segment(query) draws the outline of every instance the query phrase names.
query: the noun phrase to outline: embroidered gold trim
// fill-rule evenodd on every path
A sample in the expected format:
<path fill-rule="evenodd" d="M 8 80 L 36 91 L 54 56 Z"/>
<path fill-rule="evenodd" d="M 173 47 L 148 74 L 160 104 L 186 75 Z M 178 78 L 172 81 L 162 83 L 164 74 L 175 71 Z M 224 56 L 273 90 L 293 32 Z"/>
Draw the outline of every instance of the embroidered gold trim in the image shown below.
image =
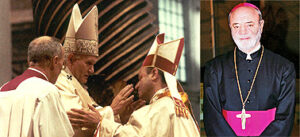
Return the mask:
<path fill-rule="evenodd" d="M 159 94 L 157 95 L 158 99 L 159 99 L 166 96 L 171 97 L 171 98 L 173 101 L 175 106 L 175 110 L 176 116 L 181 117 L 187 118 L 188 120 L 189 116 L 188 118 L 188 113 L 190 113 L 189 110 L 184 103 L 187 101 L 187 94 L 185 93 L 180 93 L 181 98 L 182 96 L 182 101 L 178 99 L 172 97 L 170 92 L 168 89 L 167 91 L 161 94 Z"/>
<path fill-rule="evenodd" d="M 64 44 L 64 46 L 65 52 L 82 54 L 87 55 L 99 56 L 98 55 L 98 50 L 97 45 L 98 47 L 98 42 L 94 40 L 77 39 L 71 38 L 66 38 Z"/>

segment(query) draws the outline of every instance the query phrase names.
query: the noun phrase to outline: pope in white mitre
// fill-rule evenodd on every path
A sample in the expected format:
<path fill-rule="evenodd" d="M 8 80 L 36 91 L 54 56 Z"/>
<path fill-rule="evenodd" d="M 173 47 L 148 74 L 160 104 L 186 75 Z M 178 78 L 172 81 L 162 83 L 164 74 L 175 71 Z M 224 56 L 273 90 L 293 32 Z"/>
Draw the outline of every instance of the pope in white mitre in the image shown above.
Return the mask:
<path fill-rule="evenodd" d="M 66 109 L 68 115 L 75 133 L 75 137 L 88 137 L 93 136 L 95 130 L 100 120 L 99 117 L 100 113 L 108 119 L 114 120 L 116 115 L 116 121 L 120 121 L 118 114 L 121 109 L 125 103 L 131 101 L 133 97 L 129 98 L 123 96 L 128 94 L 117 94 L 113 101 L 111 105 L 103 108 L 96 103 L 90 96 L 88 92 L 85 87 L 88 77 L 94 73 L 94 65 L 97 61 L 98 53 L 98 11 L 96 5 L 91 9 L 84 18 L 82 18 L 78 4 L 75 4 L 73 8 L 72 13 L 69 24 L 66 34 L 64 44 L 64 48 L 66 53 L 65 58 L 65 68 L 61 72 L 55 85 L 60 89 L 60 92 L 63 104 Z M 130 90 L 130 85 L 119 92 L 124 93 Z M 73 122 L 71 121 L 80 121 L 78 122 Z"/>

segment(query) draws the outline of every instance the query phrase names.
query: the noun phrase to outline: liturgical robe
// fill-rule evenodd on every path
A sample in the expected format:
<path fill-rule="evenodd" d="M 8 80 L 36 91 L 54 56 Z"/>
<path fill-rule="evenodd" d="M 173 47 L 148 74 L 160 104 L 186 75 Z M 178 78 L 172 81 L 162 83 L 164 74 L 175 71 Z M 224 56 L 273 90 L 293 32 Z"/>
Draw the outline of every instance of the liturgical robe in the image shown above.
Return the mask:
<path fill-rule="evenodd" d="M 165 89 L 161 89 L 155 93 L 150 102 L 150 104 L 143 107 L 133 112 L 128 121 L 124 126 L 111 120 L 104 118 L 102 120 L 99 124 L 96 134 L 97 137 L 199 137 L 200 134 L 196 125 L 190 113 L 188 113 L 188 118 L 180 117 L 176 116 L 174 107 L 175 107 L 173 100 L 168 96 L 161 97 L 161 95 L 168 91 Z M 112 112 L 109 114 L 113 115 Z"/>
<path fill-rule="evenodd" d="M 12 80 L 6 84 L 1 88 L 0 97 L 0 136 L 3 137 L 64 137 L 70 137 L 74 135 L 71 125 L 61 102 L 58 90 L 53 84 L 47 81 L 47 77 L 42 73 L 35 69 L 29 68 L 21 75 Z"/>
<path fill-rule="evenodd" d="M 88 104 L 95 106 L 99 106 L 95 108 L 101 113 L 99 114 L 101 114 L 108 119 L 110 119 L 114 120 L 114 116 L 108 115 L 106 114 L 112 110 L 110 106 L 104 107 L 104 108 L 100 106 L 90 97 L 88 92 L 72 74 L 70 70 L 66 67 L 66 68 L 62 70 L 57 80 L 55 85 L 60 89 L 60 93 L 62 100 L 62 102 L 66 110 L 67 111 L 71 111 L 69 110 L 73 108 L 78 109 L 82 109 L 89 110 Z M 93 136 L 94 132 L 94 130 L 88 129 L 83 127 L 83 128 L 78 129 L 74 129 L 75 133 L 75 137 L 88 137 Z"/>
<path fill-rule="evenodd" d="M 269 115 L 261 122 L 267 122 L 267 119 L 273 119 L 269 117 L 275 117 L 262 131 L 261 136 L 288 136 L 291 132 L 293 124 L 295 100 L 295 72 L 293 64 L 286 59 L 266 49 L 265 49 L 259 70 L 251 93 L 246 103 L 245 107 L 246 113 L 251 111 L 259 112 L 257 111 L 274 112 L 275 116 Z M 233 51 L 218 57 L 207 63 L 205 70 L 204 81 L 204 125 L 207 136 L 236 136 L 236 135 L 229 123 L 233 121 L 226 121 L 224 113 L 226 111 L 237 111 L 241 112 L 242 108 L 242 103 L 238 89 L 234 66 L 234 53 Z M 242 94 L 244 101 L 249 90 L 262 52 L 262 47 L 259 50 L 251 54 L 252 60 L 246 60 L 246 54 L 237 49 L 237 67 Z M 246 131 L 250 128 L 258 128 L 256 127 L 247 127 L 250 119 L 255 117 L 253 114 L 251 117 L 246 119 Z M 257 126 L 260 121 L 255 121 Z"/>

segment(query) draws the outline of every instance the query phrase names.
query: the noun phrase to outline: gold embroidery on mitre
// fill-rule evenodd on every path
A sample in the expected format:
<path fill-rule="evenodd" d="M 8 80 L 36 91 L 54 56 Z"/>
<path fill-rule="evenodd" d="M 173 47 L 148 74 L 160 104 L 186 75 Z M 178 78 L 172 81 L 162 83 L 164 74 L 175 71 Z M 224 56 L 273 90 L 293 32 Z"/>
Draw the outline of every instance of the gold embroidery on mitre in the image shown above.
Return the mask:
<path fill-rule="evenodd" d="M 98 47 L 98 42 L 94 40 L 77 39 L 76 40 L 73 38 L 66 38 L 65 41 L 64 46 L 65 52 L 74 53 L 82 54 L 87 55 L 98 56 L 98 50 L 97 45 Z"/>
<path fill-rule="evenodd" d="M 63 46 L 66 53 L 72 53 L 76 51 L 75 38 L 70 38 L 66 37 L 64 43 L 64 45 Z"/>
<path fill-rule="evenodd" d="M 80 53 L 88 55 L 98 56 L 98 47 L 97 49 L 98 42 L 94 40 L 88 40 L 78 39 L 77 38 L 76 43 L 78 50 L 76 50 Z"/>

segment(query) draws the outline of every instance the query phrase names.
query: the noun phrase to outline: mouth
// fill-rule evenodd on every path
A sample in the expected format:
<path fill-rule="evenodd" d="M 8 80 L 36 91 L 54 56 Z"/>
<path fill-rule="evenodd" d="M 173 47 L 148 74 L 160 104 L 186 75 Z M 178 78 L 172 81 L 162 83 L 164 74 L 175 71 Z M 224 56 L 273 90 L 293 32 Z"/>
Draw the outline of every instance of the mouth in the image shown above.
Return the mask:
<path fill-rule="evenodd" d="M 249 40 L 250 38 L 251 37 L 248 37 L 244 38 L 240 38 L 240 40 Z"/>

